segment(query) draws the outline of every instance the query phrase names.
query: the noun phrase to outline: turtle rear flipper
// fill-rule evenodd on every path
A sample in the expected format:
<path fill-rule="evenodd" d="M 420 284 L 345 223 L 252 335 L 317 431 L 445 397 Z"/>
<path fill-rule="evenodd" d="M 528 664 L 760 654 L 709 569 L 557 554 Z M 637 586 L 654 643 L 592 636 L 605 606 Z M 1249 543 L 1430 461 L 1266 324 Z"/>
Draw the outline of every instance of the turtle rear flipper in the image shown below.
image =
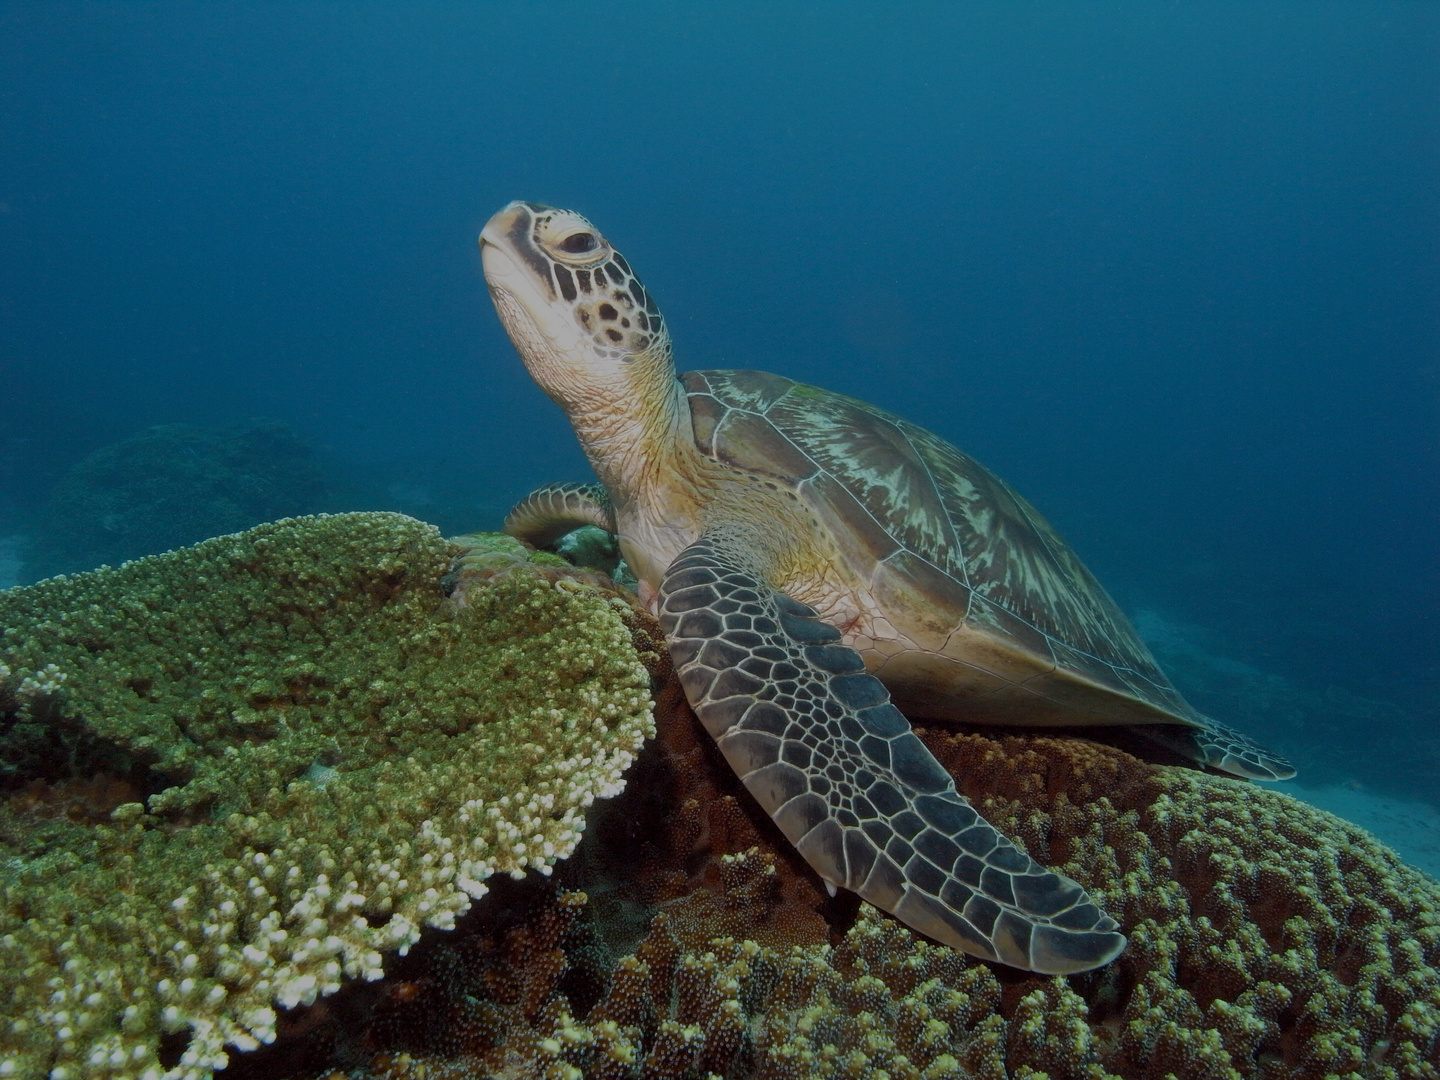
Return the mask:
<path fill-rule="evenodd" d="M 921 932 L 975 955 L 1033 971 L 1057 975 L 1099 967 L 1118 955 L 1127 941 L 1077 882 L 1042 867 L 981 818 L 956 789 L 953 780 L 919 740 L 879 680 L 865 673 L 863 661 L 813 609 L 768 586 L 740 541 L 709 533 L 685 549 L 667 571 L 660 592 L 660 618 L 682 686 L 698 716 L 744 784 L 829 887 L 844 885 Z"/>
<path fill-rule="evenodd" d="M 605 488 L 601 484 L 554 483 L 533 491 L 511 509 L 505 520 L 504 532 L 536 548 L 548 547 L 570 532 L 585 525 L 592 525 L 610 533 L 616 533 L 614 512 Z"/>
<path fill-rule="evenodd" d="M 1199 763 L 1245 778 L 1266 781 L 1286 780 L 1296 775 L 1296 769 L 1288 760 L 1267 750 L 1244 734 L 1208 717 L 1200 716 L 1203 726 L 1149 725 L 1132 729 L 1144 737 L 1179 753 Z"/>

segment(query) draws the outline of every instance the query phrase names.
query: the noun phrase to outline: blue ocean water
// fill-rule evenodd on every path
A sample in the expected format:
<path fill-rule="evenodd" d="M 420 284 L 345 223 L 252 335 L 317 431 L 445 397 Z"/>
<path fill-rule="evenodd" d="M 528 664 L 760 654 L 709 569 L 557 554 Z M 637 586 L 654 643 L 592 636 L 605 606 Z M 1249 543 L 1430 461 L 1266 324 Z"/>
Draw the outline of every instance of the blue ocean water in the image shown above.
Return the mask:
<path fill-rule="evenodd" d="M 0 586 L 63 567 L 54 537 L 115 534 L 124 514 L 74 497 L 75 469 L 91 455 L 152 429 L 145 460 L 196 461 L 257 417 L 279 424 L 310 447 L 326 488 L 305 509 L 398 508 L 455 530 L 496 527 L 507 505 L 537 483 L 587 475 L 569 426 L 526 376 L 485 297 L 474 239 L 488 215 L 515 197 L 572 207 L 590 216 L 630 259 L 668 316 L 681 367 L 758 367 L 864 398 L 932 428 L 996 470 L 1048 515 L 1125 607 L 1190 698 L 1295 758 L 1313 783 L 1435 802 L 1440 760 L 1440 577 L 1436 563 L 1440 406 L 1440 8 L 1420 3 L 534 4 L 194 4 L 0 3 Z"/>

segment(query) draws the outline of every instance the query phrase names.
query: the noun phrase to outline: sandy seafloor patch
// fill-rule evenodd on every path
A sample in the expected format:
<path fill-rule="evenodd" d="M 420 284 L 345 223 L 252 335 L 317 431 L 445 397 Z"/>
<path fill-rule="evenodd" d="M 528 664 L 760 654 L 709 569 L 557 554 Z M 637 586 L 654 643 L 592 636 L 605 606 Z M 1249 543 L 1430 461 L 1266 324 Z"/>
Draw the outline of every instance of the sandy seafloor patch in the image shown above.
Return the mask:
<path fill-rule="evenodd" d="M 1339 785 L 1311 788 L 1291 782 L 1264 785 L 1284 792 L 1362 827 L 1396 851 L 1405 861 L 1435 877 L 1440 878 L 1440 809 L 1430 804 L 1382 794 L 1361 788 Z"/>

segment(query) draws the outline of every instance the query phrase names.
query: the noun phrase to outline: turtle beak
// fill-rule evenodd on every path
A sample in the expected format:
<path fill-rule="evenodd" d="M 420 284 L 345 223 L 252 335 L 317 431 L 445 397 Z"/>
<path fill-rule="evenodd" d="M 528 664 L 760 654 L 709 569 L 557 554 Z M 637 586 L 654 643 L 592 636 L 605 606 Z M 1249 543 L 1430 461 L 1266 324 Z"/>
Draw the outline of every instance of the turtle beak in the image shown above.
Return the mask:
<path fill-rule="evenodd" d="M 523 235 L 529 231 L 529 226 L 534 218 L 525 202 L 516 201 L 509 204 L 490 218 L 482 230 L 479 240 L 482 250 L 487 244 L 499 246 L 503 245 L 510 236 L 517 233 Z"/>
<path fill-rule="evenodd" d="M 517 201 L 511 203 L 492 217 L 482 231 L 479 240 L 485 276 L 492 288 L 506 283 L 527 269 L 542 293 L 554 298 L 554 288 L 549 261 L 535 247 L 533 237 L 535 213 L 546 208 L 536 204 Z"/>

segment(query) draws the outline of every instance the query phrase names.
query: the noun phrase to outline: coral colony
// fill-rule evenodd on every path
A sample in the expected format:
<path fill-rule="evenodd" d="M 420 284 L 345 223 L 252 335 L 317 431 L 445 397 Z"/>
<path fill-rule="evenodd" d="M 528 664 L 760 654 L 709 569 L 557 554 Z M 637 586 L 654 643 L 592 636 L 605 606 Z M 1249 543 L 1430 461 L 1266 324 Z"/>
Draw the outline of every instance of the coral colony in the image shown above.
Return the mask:
<path fill-rule="evenodd" d="M 558 588 L 555 570 L 530 565 L 516 542 L 497 537 L 489 575 L 465 582 L 466 604 L 447 603 L 440 581 L 465 550 L 399 514 L 353 514 L 281 522 L 112 569 L 65 577 L 0 595 L 6 713 L 3 908 L 0 918 L 1 1075 L 71 1080 L 82 1076 L 199 1077 L 227 1064 L 229 1047 L 249 1050 L 276 1037 L 276 1012 L 334 992 L 346 978 L 379 978 L 385 951 L 406 951 L 425 926 L 450 928 L 494 874 L 544 870 L 575 848 L 589 803 L 612 793 L 652 727 L 648 676 L 635 651 L 623 601 L 583 583 Z M 189 1036 L 177 1060 L 161 1063 L 160 1041 L 177 1032 Z"/>

